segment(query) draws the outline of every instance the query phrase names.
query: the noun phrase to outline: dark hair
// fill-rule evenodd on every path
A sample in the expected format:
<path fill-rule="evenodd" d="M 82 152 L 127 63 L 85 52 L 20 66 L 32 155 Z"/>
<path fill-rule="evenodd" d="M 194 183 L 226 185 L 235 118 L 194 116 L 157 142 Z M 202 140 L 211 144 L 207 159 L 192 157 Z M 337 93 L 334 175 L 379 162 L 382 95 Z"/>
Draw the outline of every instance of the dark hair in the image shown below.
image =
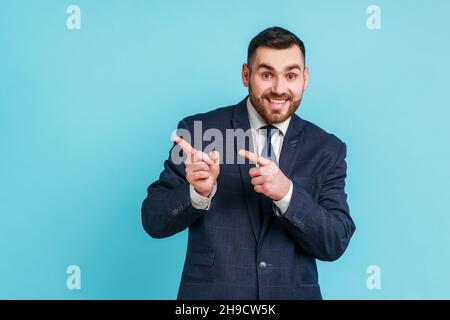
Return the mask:
<path fill-rule="evenodd" d="M 285 49 L 289 48 L 294 45 L 298 45 L 303 55 L 304 61 L 306 57 L 304 43 L 296 35 L 289 31 L 283 28 L 274 26 L 276 27 L 271 27 L 264 30 L 254 37 L 251 41 L 248 48 L 247 62 L 250 66 L 250 60 L 253 56 L 257 48 L 261 46 L 266 46 L 270 48 L 277 49 Z"/>

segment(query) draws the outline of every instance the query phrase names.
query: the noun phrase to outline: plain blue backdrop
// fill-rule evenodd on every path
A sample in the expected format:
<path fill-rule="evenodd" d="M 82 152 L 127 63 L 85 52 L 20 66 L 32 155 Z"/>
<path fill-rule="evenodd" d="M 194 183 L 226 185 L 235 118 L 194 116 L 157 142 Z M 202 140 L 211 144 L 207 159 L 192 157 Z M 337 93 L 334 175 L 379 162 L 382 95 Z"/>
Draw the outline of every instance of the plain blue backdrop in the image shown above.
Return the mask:
<path fill-rule="evenodd" d="M 186 246 L 186 232 L 161 240 L 151 239 L 141 228 L 140 208 L 148 185 L 158 177 L 171 145 L 170 135 L 180 119 L 188 115 L 239 102 L 248 93 L 242 85 L 240 71 L 250 39 L 266 27 L 278 25 L 295 32 L 306 43 L 311 82 L 297 114 L 340 137 L 348 146 L 348 175 L 346 191 L 357 230 L 344 256 L 334 263 L 319 262 L 319 274 L 324 299 L 450 299 L 450 233 L 449 148 L 450 126 L 449 1 L 443 1 L 249 1 L 226 0 L 218 1 L 2 1 L 0 9 L 0 298 L 51 299 L 172 299 L 176 297 Z M 81 267 L 81 290 L 67 290 L 66 285 L 66 267 L 73 264 Z M 72 3 L 81 8 L 81 30 L 70 30 L 66 28 L 67 8 Z M 368 30 L 366 8 L 372 4 L 381 7 L 381 30 Z M 381 270 L 381 290 L 369 290 L 366 285 L 368 265 L 378 265 Z"/>

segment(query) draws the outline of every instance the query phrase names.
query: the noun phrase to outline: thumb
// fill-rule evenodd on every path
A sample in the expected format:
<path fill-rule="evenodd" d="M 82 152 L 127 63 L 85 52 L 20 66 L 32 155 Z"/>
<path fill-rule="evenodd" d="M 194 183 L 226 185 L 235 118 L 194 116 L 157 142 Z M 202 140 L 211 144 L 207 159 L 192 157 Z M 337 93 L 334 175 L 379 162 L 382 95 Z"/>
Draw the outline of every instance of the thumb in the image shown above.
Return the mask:
<path fill-rule="evenodd" d="M 209 152 L 209 154 L 208 154 L 211 159 L 212 160 L 216 163 L 214 164 L 219 164 L 220 162 L 220 155 L 218 151 L 211 151 L 213 152 Z"/>

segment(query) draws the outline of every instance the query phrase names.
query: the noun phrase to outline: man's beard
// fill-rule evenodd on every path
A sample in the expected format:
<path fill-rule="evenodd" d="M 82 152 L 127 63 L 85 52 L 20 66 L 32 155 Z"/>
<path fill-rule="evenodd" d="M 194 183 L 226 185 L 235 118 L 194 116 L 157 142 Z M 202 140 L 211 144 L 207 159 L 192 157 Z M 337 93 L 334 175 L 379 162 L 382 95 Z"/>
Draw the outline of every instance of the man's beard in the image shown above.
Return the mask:
<path fill-rule="evenodd" d="M 300 104 L 302 97 L 302 93 L 298 99 L 294 99 L 291 95 L 287 94 L 279 96 L 271 93 L 264 94 L 260 97 L 255 96 L 252 91 L 250 85 L 249 90 L 250 100 L 255 109 L 268 124 L 280 123 L 288 119 L 298 108 Z M 274 112 L 268 109 L 263 103 L 269 103 L 268 99 L 285 99 L 289 104 L 287 113 Z"/>

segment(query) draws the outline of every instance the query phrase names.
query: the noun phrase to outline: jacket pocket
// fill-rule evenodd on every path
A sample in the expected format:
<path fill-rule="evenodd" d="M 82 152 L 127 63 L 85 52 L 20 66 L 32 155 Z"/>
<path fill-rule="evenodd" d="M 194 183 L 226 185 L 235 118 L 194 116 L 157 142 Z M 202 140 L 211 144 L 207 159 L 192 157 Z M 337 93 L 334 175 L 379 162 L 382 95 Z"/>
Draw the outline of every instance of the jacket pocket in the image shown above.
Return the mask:
<path fill-rule="evenodd" d="M 298 286 L 305 287 L 319 287 L 319 285 L 317 281 L 299 281 L 298 284 Z"/>
<path fill-rule="evenodd" d="M 322 297 L 320 287 L 318 283 L 314 281 L 301 281 L 292 287 L 292 299 L 309 300 L 322 300 Z"/>
<path fill-rule="evenodd" d="M 214 280 L 213 268 L 215 257 L 215 253 L 213 252 L 208 253 L 198 252 L 190 252 L 188 255 L 187 262 L 184 267 L 182 278 L 182 281 L 187 282 L 198 283 L 213 282 Z"/>

